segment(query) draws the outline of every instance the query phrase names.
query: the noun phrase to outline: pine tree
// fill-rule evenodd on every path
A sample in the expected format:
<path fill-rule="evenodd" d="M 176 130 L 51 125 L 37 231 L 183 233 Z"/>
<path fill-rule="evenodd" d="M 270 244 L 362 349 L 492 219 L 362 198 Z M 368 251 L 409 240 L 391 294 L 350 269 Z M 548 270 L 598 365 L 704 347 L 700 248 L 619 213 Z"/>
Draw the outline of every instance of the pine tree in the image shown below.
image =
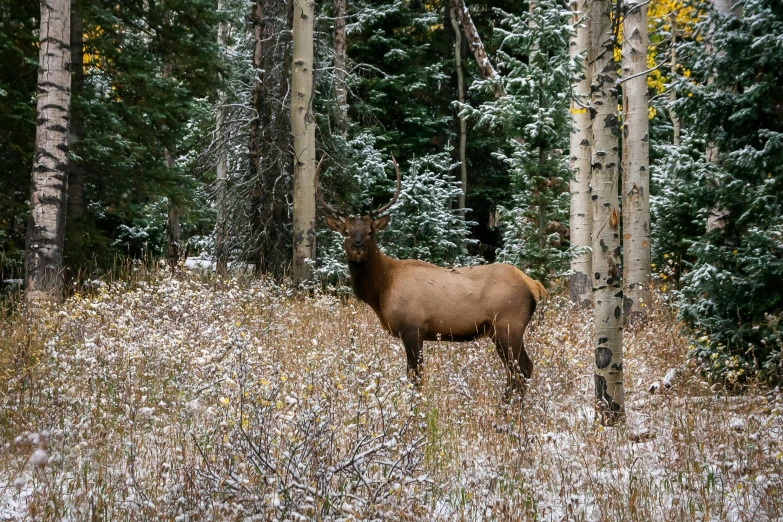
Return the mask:
<path fill-rule="evenodd" d="M 707 173 L 694 180 L 680 178 L 684 191 L 701 204 L 692 219 L 704 218 L 711 209 L 724 209 L 723 226 L 714 228 L 704 235 L 691 238 L 688 253 L 694 257 L 690 271 L 684 275 L 680 314 L 693 332 L 694 353 L 703 363 L 705 371 L 730 383 L 738 383 L 753 375 L 769 382 L 779 381 L 783 375 L 781 315 L 783 311 L 783 295 L 779 283 L 783 278 L 783 120 L 780 109 L 783 98 L 783 71 L 778 65 L 783 62 L 783 51 L 778 43 L 783 39 L 783 5 L 773 0 L 746 0 L 741 3 L 742 17 L 711 10 L 696 27 L 699 32 L 710 35 L 711 49 L 706 49 L 702 41 L 685 42 L 677 49 L 681 62 L 692 72 L 691 77 L 677 80 L 681 96 L 673 107 L 691 133 L 720 150 L 721 164 L 710 164 Z M 710 163 L 704 157 L 698 159 L 700 166 Z"/>
<path fill-rule="evenodd" d="M 568 53 L 571 27 L 568 22 L 569 12 L 559 10 L 553 0 L 542 0 L 534 4 L 533 10 L 520 16 L 502 13 L 503 25 L 497 31 L 502 39 L 496 57 L 501 79 L 478 82 L 471 89 L 485 92 L 494 90 L 496 81 L 501 85 L 503 96 L 484 103 L 476 111 L 466 105 L 462 112 L 474 119 L 476 128 L 495 131 L 507 137 L 506 150 L 498 151 L 495 155 L 506 164 L 514 181 L 514 205 L 502 210 L 505 244 L 498 259 L 515 264 L 546 282 L 552 275 L 565 271 L 569 260 L 568 243 L 564 241 L 567 216 L 569 167 L 562 152 L 566 147 L 569 128 L 569 90 L 578 63 L 571 60 Z"/>
<path fill-rule="evenodd" d="M 380 236 L 379 243 L 384 253 L 399 259 L 419 259 L 444 266 L 467 264 L 474 262 L 467 254 L 471 223 L 463 220 L 458 210 L 452 209 L 450 203 L 461 191 L 460 183 L 453 179 L 454 165 L 450 158 L 451 149 L 441 153 L 410 160 L 408 169 L 402 169 L 402 187 L 398 201 L 390 210 L 391 224 Z M 343 188 L 343 193 L 325 190 L 325 198 L 346 214 L 363 215 L 387 201 L 394 190 L 394 182 L 386 173 L 392 168 L 387 153 L 376 149 L 377 139 L 365 132 L 348 142 L 349 151 L 342 151 L 343 165 L 322 166 L 321 186 Z M 319 238 L 319 252 L 316 273 L 319 280 L 345 289 L 348 274 L 346 268 L 342 237 L 324 229 Z M 345 187 L 353 188 L 345 192 Z"/>
<path fill-rule="evenodd" d="M 239 234 L 238 245 L 249 262 L 255 264 L 257 273 L 279 278 L 290 272 L 293 244 L 289 203 L 293 184 L 293 169 L 291 125 L 291 33 L 293 21 L 293 2 L 277 2 L 273 0 L 255 0 L 251 13 L 252 27 L 250 65 L 252 91 L 250 95 L 248 160 L 247 180 L 241 180 L 252 187 L 248 203 L 251 219 L 247 232 Z M 237 132 L 240 136 L 245 131 L 240 128 Z"/>
<path fill-rule="evenodd" d="M 469 241 L 471 223 L 464 221 L 457 210 L 452 209 L 451 202 L 461 194 L 461 183 L 454 180 L 453 170 L 457 167 L 452 162 L 450 148 L 444 152 L 413 159 L 409 163 L 409 167 L 403 176 L 402 188 L 398 201 L 391 209 L 391 225 L 385 232 L 381 244 L 388 255 L 400 259 L 418 259 L 445 266 L 468 264 L 472 261 L 466 257 L 466 246 Z"/>
<path fill-rule="evenodd" d="M 190 175 L 195 159 L 193 152 L 203 146 L 202 137 L 209 133 L 214 123 L 208 109 L 218 76 L 217 23 L 215 8 L 210 0 L 172 0 L 164 3 L 136 0 L 109 5 L 93 0 L 79 0 L 85 34 L 91 35 L 84 42 L 84 88 L 74 101 L 84 120 L 83 135 L 76 146 L 77 160 L 85 173 L 84 188 L 85 212 L 81 222 L 68 221 L 69 238 L 79 238 L 79 249 L 70 250 L 69 259 L 75 268 L 90 266 L 96 269 L 111 266 L 117 254 L 139 256 L 147 252 L 160 252 L 167 236 L 151 235 L 163 244 L 146 244 L 141 252 L 137 247 L 145 244 L 135 239 L 125 242 L 123 238 L 143 237 L 145 230 L 154 228 L 158 215 L 144 215 L 148 209 L 159 208 L 158 199 L 166 198 L 194 205 L 181 208 L 180 221 L 183 251 L 190 235 L 211 230 L 215 219 L 202 213 L 198 182 Z M 172 153 L 176 168 L 167 168 L 166 149 Z"/>
<path fill-rule="evenodd" d="M 15 0 L 0 0 L 0 67 L 0 173 L 0 265 L 1 279 L 23 278 L 26 215 L 28 207 L 36 128 L 36 113 L 35 94 L 37 82 L 39 46 L 37 33 L 40 21 L 40 8 L 38 2 L 19 2 Z"/>

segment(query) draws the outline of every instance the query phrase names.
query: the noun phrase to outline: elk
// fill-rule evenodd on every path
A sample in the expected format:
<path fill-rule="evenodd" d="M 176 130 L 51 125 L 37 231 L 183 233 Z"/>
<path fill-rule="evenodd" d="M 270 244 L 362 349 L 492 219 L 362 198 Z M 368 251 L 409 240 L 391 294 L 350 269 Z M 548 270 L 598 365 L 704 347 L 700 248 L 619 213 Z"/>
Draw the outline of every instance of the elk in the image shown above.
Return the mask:
<path fill-rule="evenodd" d="M 356 297 L 371 307 L 385 330 L 402 340 L 406 352 L 408 376 L 416 387 L 420 383 L 423 341 L 446 340 L 464 342 L 487 336 L 493 341 L 506 370 L 507 379 L 504 400 L 510 402 L 516 392 L 523 396 L 526 380 L 531 377 L 533 365 L 524 347 L 523 335 L 538 303 L 547 293 L 542 285 L 511 265 L 501 263 L 450 269 L 417 260 L 400 260 L 389 257 L 379 250 L 375 235 L 388 226 L 390 217 L 386 212 L 398 199 L 401 189 L 401 177 L 397 163 L 392 154 L 396 177 L 396 191 L 391 201 L 366 215 L 358 217 L 339 212 L 325 202 L 318 181 L 323 158 L 319 161 L 315 176 L 315 188 L 319 203 L 327 212 L 326 220 L 328 228 L 343 235 L 352 288 Z"/>

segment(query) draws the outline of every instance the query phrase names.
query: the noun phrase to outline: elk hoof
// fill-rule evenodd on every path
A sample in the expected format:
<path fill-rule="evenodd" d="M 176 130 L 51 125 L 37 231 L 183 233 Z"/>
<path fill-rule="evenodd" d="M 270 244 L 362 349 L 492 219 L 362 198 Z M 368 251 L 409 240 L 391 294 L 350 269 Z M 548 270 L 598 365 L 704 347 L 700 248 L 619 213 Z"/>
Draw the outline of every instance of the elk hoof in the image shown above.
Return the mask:
<path fill-rule="evenodd" d="M 407 376 L 408 380 L 412 387 L 416 392 L 420 391 L 421 385 L 421 377 L 417 371 L 413 370 L 409 370 Z"/>

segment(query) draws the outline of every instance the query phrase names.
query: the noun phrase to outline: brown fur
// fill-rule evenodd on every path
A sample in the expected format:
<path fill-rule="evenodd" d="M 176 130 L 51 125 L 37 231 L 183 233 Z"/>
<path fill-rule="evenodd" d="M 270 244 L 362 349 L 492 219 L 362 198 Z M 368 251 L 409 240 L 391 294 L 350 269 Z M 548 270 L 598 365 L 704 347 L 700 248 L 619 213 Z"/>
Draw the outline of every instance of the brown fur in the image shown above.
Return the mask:
<path fill-rule="evenodd" d="M 329 227 L 345 236 L 344 245 L 351 275 L 351 281 L 356 297 L 370 305 L 385 329 L 402 340 L 405 345 L 409 374 L 416 384 L 419 380 L 423 342 L 436 340 L 467 341 L 488 335 L 495 343 L 497 351 L 507 370 L 506 399 L 510 399 L 513 391 L 523 392 L 524 379 L 531 377 L 533 365 L 524 348 L 523 335 L 537 304 L 547 294 L 542 285 L 511 265 L 497 264 L 451 269 L 443 268 L 417 260 L 397 260 L 383 254 L 378 248 L 374 234 L 388 225 L 388 215 L 373 221 L 368 217 L 339 219 L 330 216 L 326 218 Z"/>

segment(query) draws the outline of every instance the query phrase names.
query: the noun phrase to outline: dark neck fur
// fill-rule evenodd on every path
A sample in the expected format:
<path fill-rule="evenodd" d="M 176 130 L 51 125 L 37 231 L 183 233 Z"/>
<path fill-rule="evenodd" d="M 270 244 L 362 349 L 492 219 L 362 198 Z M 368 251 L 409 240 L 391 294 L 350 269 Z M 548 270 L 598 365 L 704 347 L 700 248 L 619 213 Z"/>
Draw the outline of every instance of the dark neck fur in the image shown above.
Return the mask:
<path fill-rule="evenodd" d="M 351 285 L 355 296 L 360 300 L 367 303 L 378 313 L 380 306 L 380 298 L 386 282 L 386 276 L 383 265 L 383 255 L 374 244 L 371 248 L 366 261 L 358 262 L 349 261 L 348 264 L 350 273 Z"/>

